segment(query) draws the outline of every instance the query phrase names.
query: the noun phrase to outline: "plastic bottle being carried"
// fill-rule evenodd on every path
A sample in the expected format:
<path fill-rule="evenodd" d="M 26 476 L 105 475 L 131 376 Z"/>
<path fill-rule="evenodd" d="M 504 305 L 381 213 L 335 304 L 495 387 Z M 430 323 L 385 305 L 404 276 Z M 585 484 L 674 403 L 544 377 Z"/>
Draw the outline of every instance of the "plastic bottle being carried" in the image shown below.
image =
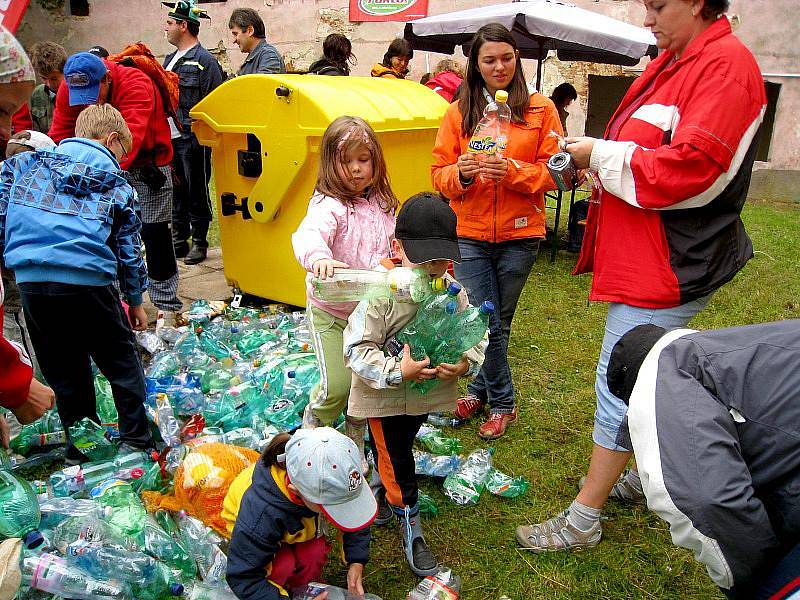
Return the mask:
<path fill-rule="evenodd" d="M 433 293 L 444 289 L 444 280 L 440 278 L 432 278 L 422 269 L 412 269 L 404 267 L 398 267 L 387 271 L 377 271 L 353 269 L 336 269 L 333 276 L 325 279 L 316 278 L 312 280 L 315 297 L 330 302 L 348 302 L 380 298 L 392 298 L 401 302 L 421 302 Z"/>
<path fill-rule="evenodd" d="M 131 597 L 130 591 L 123 585 L 112 581 L 101 581 L 73 565 L 69 564 L 66 560 L 51 553 L 45 553 L 38 555 L 27 556 L 23 559 L 21 567 L 23 583 L 32 588 L 53 594 L 79 600 L 124 600 Z"/>
<path fill-rule="evenodd" d="M 42 544 L 43 538 L 38 529 L 41 517 L 39 506 L 36 494 L 27 481 L 18 478 L 9 471 L 0 471 L 0 538 L 22 538 L 24 544 L 29 548 L 35 548 Z"/>
<path fill-rule="evenodd" d="M 476 127 L 467 147 L 468 152 L 476 155 L 477 160 L 481 162 L 489 156 L 503 157 L 509 133 L 512 113 L 507 103 L 509 94 L 503 90 L 497 90 L 494 101 L 488 103 L 486 107 L 482 118 Z"/>

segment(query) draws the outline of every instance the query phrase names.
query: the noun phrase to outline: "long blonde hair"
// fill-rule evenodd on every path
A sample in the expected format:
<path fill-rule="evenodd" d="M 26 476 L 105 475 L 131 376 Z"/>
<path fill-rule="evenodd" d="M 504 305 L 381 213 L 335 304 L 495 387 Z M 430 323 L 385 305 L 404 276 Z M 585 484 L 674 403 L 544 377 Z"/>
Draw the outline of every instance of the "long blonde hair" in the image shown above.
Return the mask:
<path fill-rule="evenodd" d="M 343 116 L 334 120 L 325 131 L 321 144 L 319 169 L 316 187 L 318 192 L 337 199 L 345 204 L 353 204 L 359 196 L 348 188 L 343 180 L 336 166 L 343 167 L 344 158 L 349 150 L 362 145 L 368 148 L 371 155 L 373 170 L 373 177 L 368 186 L 368 193 L 377 197 L 384 211 L 391 214 L 395 212 L 399 204 L 398 200 L 390 188 L 385 161 L 380 144 L 375 133 L 368 123 L 359 117 Z"/>

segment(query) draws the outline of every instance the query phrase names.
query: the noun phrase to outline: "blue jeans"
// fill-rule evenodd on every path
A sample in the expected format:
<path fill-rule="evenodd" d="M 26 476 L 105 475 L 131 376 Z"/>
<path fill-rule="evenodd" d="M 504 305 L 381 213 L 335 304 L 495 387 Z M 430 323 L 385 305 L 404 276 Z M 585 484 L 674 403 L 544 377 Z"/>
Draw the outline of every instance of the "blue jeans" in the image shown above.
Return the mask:
<path fill-rule="evenodd" d="M 493 243 L 460 238 L 459 245 L 462 261 L 454 266 L 456 278 L 466 289 L 471 303 L 476 306 L 489 299 L 495 306 L 495 312 L 490 319 L 489 342 L 482 368 L 479 374 L 468 386 L 468 392 L 489 403 L 491 411 L 497 413 L 511 413 L 515 408 L 514 389 L 507 357 L 511 325 L 518 301 L 537 256 L 540 239 L 527 239 Z"/>
<path fill-rule="evenodd" d="M 597 407 L 594 420 L 593 440 L 595 444 L 610 450 L 624 452 L 629 450 L 618 444 L 618 437 L 627 409 L 626 404 L 608 390 L 607 371 L 611 353 L 618 340 L 631 329 L 641 324 L 653 324 L 669 330 L 683 327 L 708 304 L 712 294 L 676 307 L 660 309 L 635 307 L 620 303 L 609 303 L 604 336 L 597 366 L 595 388 L 597 399 Z"/>

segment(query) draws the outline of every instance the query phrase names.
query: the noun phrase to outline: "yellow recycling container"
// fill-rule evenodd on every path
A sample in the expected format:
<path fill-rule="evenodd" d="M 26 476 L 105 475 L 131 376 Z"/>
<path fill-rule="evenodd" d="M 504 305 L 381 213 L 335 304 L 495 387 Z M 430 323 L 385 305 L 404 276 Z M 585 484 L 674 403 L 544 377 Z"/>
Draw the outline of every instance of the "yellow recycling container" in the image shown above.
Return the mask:
<path fill-rule="evenodd" d="M 280 302 L 305 306 L 305 273 L 294 257 L 290 238 L 305 214 L 316 183 L 321 139 L 328 125 L 337 117 L 347 115 L 363 117 L 374 128 L 382 147 L 392 188 L 401 202 L 413 194 L 431 189 L 430 173 L 431 153 L 440 122 L 448 105 L 437 93 L 415 82 L 380 78 L 297 75 L 250 75 L 235 78 L 225 83 L 196 105 L 190 114 L 194 120 L 193 129 L 200 143 L 212 148 L 212 161 L 225 276 L 229 283 L 243 292 Z"/>

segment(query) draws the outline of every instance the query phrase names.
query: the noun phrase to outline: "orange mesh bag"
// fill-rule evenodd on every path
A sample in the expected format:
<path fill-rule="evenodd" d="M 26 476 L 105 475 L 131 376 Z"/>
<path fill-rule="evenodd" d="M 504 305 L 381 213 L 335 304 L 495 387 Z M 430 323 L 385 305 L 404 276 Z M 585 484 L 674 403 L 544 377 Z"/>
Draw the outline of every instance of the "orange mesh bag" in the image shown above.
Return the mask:
<path fill-rule="evenodd" d="M 177 122 L 177 109 L 179 101 L 179 77 L 177 73 L 167 71 L 155 57 L 150 49 L 142 41 L 127 46 L 119 53 L 109 56 L 108 60 L 125 66 L 137 68 L 147 75 L 153 82 L 158 90 L 162 100 L 165 112 Z"/>
<path fill-rule="evenodd" d="M 220 516 L 225 497 L 231 484 L 240 472 L 256 463 L 260 457 L 259 453 L 253 450 L 220 443 L 207 443 L 194 448 L 175 471 L 173 495 L 166 496 L 156 492 L 142 492 L 142 498 L 148 510 L 164 509 L 174 512 L 184 510 L 227 538 L 229 536 L 224 519 Z"/>

